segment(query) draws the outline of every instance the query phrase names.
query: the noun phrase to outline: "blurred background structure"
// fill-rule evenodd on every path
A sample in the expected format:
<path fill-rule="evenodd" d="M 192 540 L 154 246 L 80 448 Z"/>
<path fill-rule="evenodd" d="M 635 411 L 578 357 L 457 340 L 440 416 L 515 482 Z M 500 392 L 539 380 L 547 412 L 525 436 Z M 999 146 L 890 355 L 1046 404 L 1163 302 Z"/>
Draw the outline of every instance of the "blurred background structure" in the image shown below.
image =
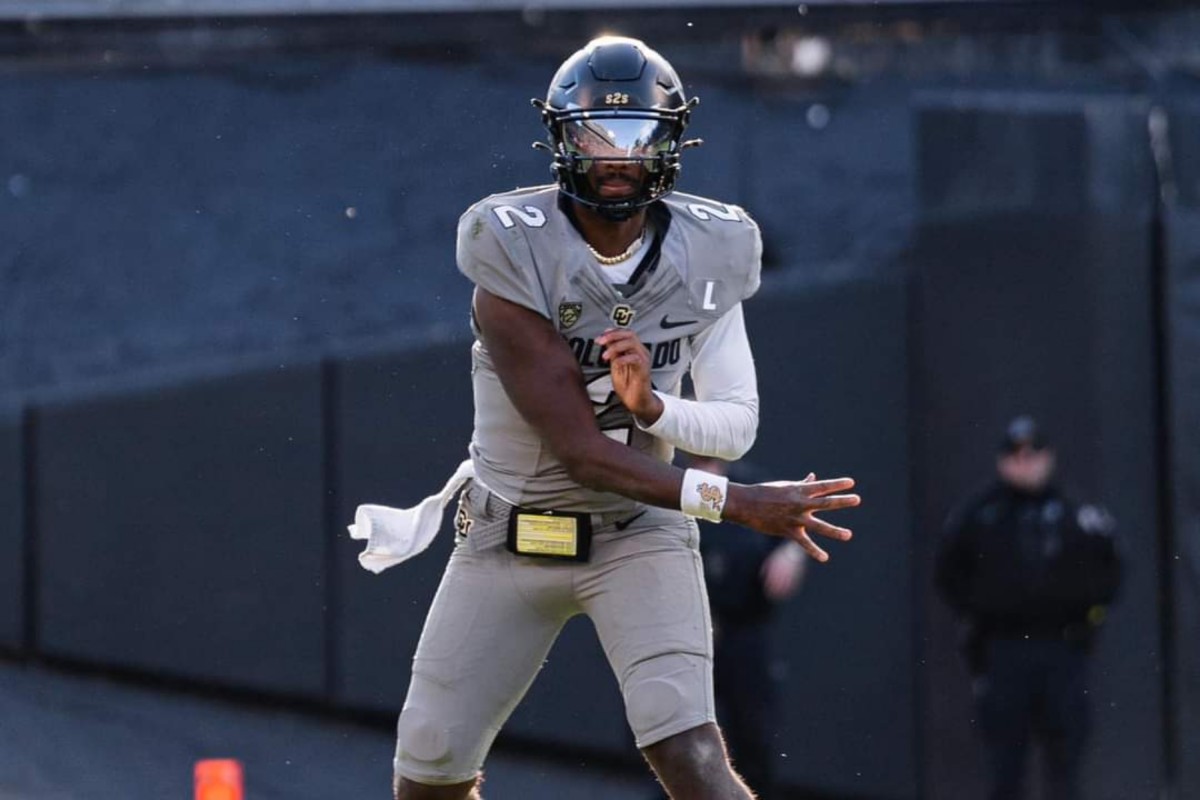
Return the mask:
<path fill-rule="evenodd" d="M 747 311 L 761 379 L 762 428 L 749 460 L 776 476 L 854 474 L 866 501 L 853 520 L 858 539 L 809 576 L 805 600 L 784 610 L 785 719 L 778 737 L 779 773 L 796 797 L 950 800 L 978 796 L 981 770 L 952 620 L 934 597 L 929 577 L 934 544 L 949 505 L 988 474 L 995 433 L 1017 411 L 1033 412 L 1053 433 L 1079 491 L 1112 509 L 1127 547 L 1128 581 L 1099 644 L 1087 796 L 1104 800 L 1200 797 L 1200 11 L 1171 2 L 784 2 L 583 0 L 0 0 L 0 648 L 11 665 L 86 671 L 389 727 L 402 701 L 412 649 L 451 541 L 380 577 L 362 571 L 344 527 L 361 501 L 404 506 L 436 489 L 465 453 L 471 425 L 466 282 L 453 267 L 454 224 L 465 207 L 485 194 L 550 180 L 545 158 L 528 147 L 543 134 L 528 98 L 542 93 L 561 58 L 601 31 L 642 37 L 668 57 L 701 102 L 691 129 L 707 143 L 686 155 L 680 189 L 742 204 L 761 223 L 767 248 L 764 287 Z M 573 621 L 498 745 L 503 753 L 640 771 L 612 678 L 586 621 Z M 822 425 L 798 429 L 789 413 L 800 406 Z M 39 742 L 38 728 L 5 741 Z"/>

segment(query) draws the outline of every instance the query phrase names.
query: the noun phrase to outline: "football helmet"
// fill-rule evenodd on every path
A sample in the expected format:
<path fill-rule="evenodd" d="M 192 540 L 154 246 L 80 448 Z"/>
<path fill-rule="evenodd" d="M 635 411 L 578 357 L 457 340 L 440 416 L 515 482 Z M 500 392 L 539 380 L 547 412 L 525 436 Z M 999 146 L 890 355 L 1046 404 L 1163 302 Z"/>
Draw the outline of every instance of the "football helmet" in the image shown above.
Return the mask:
<path fill-rule="evenodd" d="M 640 40 L 607 35 L 593 40 L 563 62 L 552 80 L 546 98 L 533 100 L 549 133 L 548 144 L 539 141 L 533 146 L 551 151 L 553 160 L 551 168 L 562 193 L 614 220 L 626 219 L 639 209 L 672 192 L 680 170 L 681 150 L 702 143 L 698 140 L 681 141 L 697 98 L 687 98 L 676 72 L 663 57 Z M 642 170 L 629 170 L 630 165 L 640 166 Z"/>

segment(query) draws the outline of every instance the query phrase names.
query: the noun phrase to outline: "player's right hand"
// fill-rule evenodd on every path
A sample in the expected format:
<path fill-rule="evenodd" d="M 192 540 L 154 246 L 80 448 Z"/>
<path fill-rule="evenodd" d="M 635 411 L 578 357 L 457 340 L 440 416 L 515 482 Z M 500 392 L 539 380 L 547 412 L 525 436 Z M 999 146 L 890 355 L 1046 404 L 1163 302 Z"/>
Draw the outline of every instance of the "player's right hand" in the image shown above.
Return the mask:
<path fill-rule="evenodd" d="M 730 483 L 723 518 L 763 533 L 795 540 L 811 557 L 821 562 L 828 561 L 829 555 L 811 539 L 811 533 L 839 541 L 848 541 L 853 537 L 850 529 L 832 524 L 818 517 L 817 513 L 855 507 L 862 503 L 859 495 L 846 493 L 855 486 L 854 479 L 847 477 L 817 481 L 812 474 L 803 481 L 781 481 L 748 485 Z"/>

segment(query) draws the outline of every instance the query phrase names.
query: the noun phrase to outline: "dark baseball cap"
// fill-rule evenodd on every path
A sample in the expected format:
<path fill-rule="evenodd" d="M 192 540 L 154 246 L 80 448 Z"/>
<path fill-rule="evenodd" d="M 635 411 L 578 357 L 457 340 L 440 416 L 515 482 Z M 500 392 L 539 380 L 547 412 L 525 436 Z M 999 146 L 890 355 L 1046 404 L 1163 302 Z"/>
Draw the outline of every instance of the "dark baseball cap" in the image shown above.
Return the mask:
<path fill-rule="evenodd" d="M 1033 417 L 1026 415 L 1020 415 L 1009 422 L 1000 443 L 1000 451 L 1006 453 L 1014 453 L 1026 447 L 1036 450 L 1046 449 L 1049 445 L 1049 441 Z"/>

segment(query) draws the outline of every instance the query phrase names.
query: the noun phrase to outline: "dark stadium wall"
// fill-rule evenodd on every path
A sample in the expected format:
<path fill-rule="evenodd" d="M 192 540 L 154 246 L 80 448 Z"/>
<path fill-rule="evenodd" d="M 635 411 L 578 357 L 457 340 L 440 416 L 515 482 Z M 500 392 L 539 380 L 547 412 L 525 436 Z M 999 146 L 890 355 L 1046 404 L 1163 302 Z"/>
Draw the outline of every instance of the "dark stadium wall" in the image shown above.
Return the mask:
<path fill-rule="evenodd" d="M 1175 636 L 1170 678 L 1177 714 L 1172 731 L 1179 797 L 1200 796 L 1200 638 L 1196 637 L 1200 627 L 1200 146 L 1200 107 L 1193 98 L 1179 99 L 1169 105 L 1170 163 L 1164 163 L 1166 266 L 1163 285 L 1167 416 L 1162 433 L 1170 457 L 1168 489 L 1173 524 L 1165 561 L 1171 576 L 1170 619 Z"/>
<path fill-rule="evenodd" d="M 316 365 L 233 375 L 176 387 L 154 387 L 79 402 L 45 405 L 37 410 L 34 510 L 38 522 L 37 597 L 38 640 L 43 655 L 198 680 L 208 683 L 317 698 L 325 691 L 325 541 L 321 374 Z"/>
<path fill-rule="evenodd" d="M 23 651 L 29 644 L 25 639 L 26 587 L 25 575 L 26 565 L 25 466 L 22 415 L 19 408 L 0 407 L 0 650 Z"/>
<path fill-rule="evenodd" d="M 529 87 L 544 83 L 545 68 L 509 68 L 502 79 L 481 65 L 451 66 L 327 59 L 304 62 L 268 59 L 264 62 L 186 71 L 36 73 L 0 77 L 0 97 L 8 119 L 0 138 L 12 176 L 0 199 L 0 262 L 12 265 L 1 274 L 0 309 L 12 334 L 0 347 L 0 390 L 88 392 L 96 385 L 167 368 L 175 373 L 217 368 L 247 357 L 306 358 L 344 344 L 408 336 L 441 325 L 462 326 L 469 289 L 453 267 L 454 224 L 466 205 L 484 194 L 546 179 L 546 167 L 529 152 L 537 117 L 528 106 Z"/>
<path fill-rule="evenodd" d="M 958 630 L 931 586 L 931 558 L 945 517 L 955 503 L 992 474 L 995 447 L 1006 420 L 1026 411 L 1040 418 L 1058 447 L 1061 479 L 1070 492 L 1107 505 L 1116 516 L 1127 559 L 1125 584 L 1092 660 L 1094 729 L 1088 760 L 1088 796 L 1108 800 L 1153 795 L 1163 783 L 1162 704 L 1157 505 L 1154 306 L 1151 239 L 1152 171 L 1145 131 L 1148 103 L 1121 95 L 949 91 L 921 96 L 916 111 L 921 219 L 912 253 L 914 310 L 913 420 L 918 577 L 925 600 L 920 711 L 925 740 L 924 792 L 931 800 L 980 795 L 983 766 L 971 720 L 969 682 L 957 650 Z"/>
<path fill-rule="evenodd" d="M 453 539 L 444 529 L 430 550 L 412 561 L 377 575 L 364 570 L 356 559 L 364 544 L 346 536 L 346 526 L 353 521 L 356 506 L 367 503 L 406 508 L 437 491 L 467 454 L 472 418 L 469 340 L 461 339 L 445 343 L 417 345 L 401 351 L 358 355 L 339 360 L 333 369 L 328 412 L 334 434 L 331 457 L 336 512 L 329 535 L 335 539 L 331 569 L 335 594 L 331 606 L 333 700 L 347 706 L 382 711 L 397 710 L 407 684 L 412 654 Z"/>
<path fill-rule="evenodd" d="M 782 676 L 782 728 L 773 744 L 780 774 L 792 784 L 847 797 L 910 798 L 918 796 L 918 731 L 914 690 L 916 654 L 910 514 L 907 301 L 904 280 L 898 275 L 891 279 L 859 278 L 819 285 L 789 286 L 768 279 L 759 295 L 747 304 L 747 325 L 754 348 L 761 407 L 758 440 L 745 460 L 767 476 L 800 480 L 811 470 L 821 478 L 853 475 L 864 506 L 836 514 L 837 522 L 854 528 L 853 542 L 826 546 L 832 557 L 826 565 L 811 563 L 801 592 L 781 608 L 774 628 L 775 668 Z"/>

